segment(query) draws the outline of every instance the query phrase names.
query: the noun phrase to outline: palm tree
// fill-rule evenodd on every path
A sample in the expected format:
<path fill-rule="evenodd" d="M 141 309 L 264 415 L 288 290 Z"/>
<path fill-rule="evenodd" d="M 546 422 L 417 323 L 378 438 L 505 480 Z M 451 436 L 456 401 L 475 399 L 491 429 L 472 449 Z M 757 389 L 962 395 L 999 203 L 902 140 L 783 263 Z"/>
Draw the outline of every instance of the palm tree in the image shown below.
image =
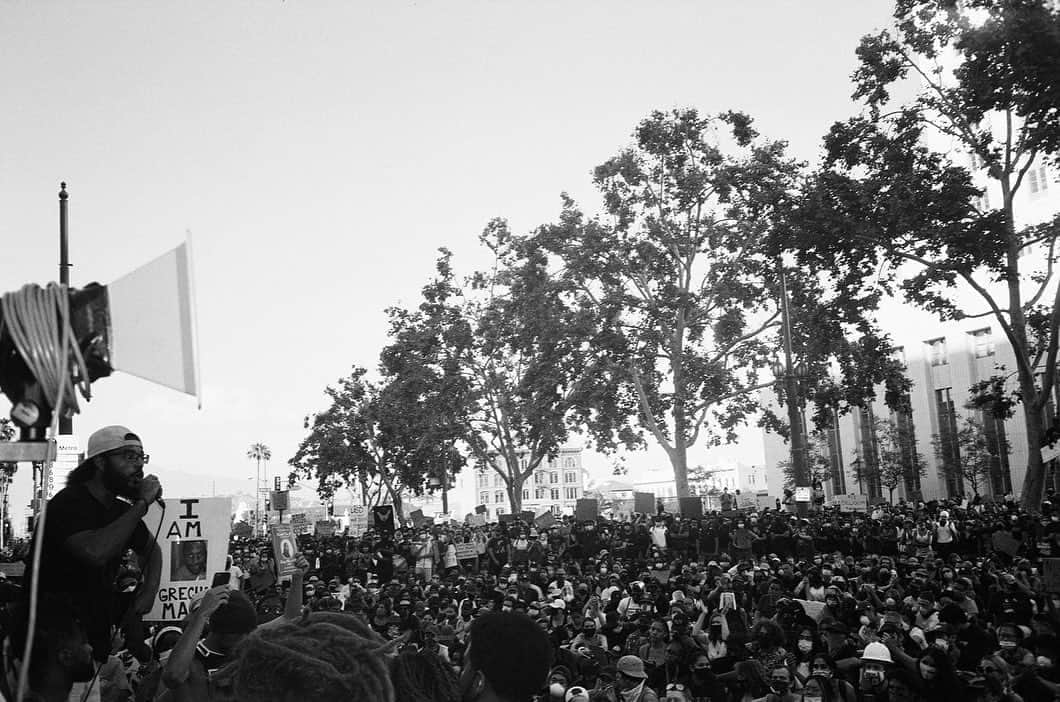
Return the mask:
<path fill-rule="evenodd" d="M 254 443 L 250 447 L 247 453 L 247 457 L 252 460 L 256 461 L 257 469 L 257 477 L 255 489 L 255 505 L 256 503 L 254 532 L 255 536 L 259 536 L 259 526 L 261 523 L 261 507 L 260 503 L 261 483 L 261 465 L 263 461 L 267 463 L 271 458 L 271 451 L 268 446 L 262 443 Z"/>

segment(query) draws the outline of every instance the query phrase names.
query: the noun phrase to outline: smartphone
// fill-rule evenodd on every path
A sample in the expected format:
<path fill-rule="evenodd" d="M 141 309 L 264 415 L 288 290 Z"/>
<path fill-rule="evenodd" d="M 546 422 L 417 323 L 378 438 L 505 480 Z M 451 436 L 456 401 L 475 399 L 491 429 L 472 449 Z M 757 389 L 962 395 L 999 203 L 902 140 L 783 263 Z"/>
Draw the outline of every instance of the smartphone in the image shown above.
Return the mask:
<path fill-rule="evenodd" d="M 211 586 L 211 588 L 229 584 L 231 576 L 230 571 L 222 571 L 214 574 Z"/>
<path fill-rule="evenodd" d="M 723 608 L 735 609 L 735 597 L 734 593 L 730 592 L 721 592 L 720 595 L 720 606 Z"/>

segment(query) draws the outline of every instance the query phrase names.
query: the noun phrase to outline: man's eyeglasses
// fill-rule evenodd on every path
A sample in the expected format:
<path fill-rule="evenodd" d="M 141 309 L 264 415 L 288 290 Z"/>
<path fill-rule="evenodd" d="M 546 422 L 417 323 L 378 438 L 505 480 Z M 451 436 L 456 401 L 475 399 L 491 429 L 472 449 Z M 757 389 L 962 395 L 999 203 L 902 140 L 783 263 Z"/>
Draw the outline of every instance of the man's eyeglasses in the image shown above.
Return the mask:
<path fill-rule="evenodd" d="M 148 454 L 130 449 L 113 452 L 127 461 L 134 462 L 139 462 L 145 465 L 149 463 L 150 457 Z"/>

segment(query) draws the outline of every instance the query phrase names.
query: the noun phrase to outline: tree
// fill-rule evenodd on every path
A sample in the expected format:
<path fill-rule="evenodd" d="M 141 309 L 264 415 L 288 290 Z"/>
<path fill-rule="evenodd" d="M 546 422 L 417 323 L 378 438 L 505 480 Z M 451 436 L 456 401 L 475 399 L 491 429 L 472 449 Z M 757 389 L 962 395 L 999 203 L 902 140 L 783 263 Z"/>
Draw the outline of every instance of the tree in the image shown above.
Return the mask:
<path fill-rule="evenodd" d="M 784 268 L 773 230 L 791 206 L 799 166 L 785 156 L 785 143 L 760 138 L 746 115 L 730 112 L 708 117 L 689 109 L 653 113 L 634 130 L 635 144 L 596 168 L 593 178 L 604 199 L 604 217 L 587 218 L 566 195 L 559 223 L 538 229 L 536 240 L 562 262 L 562 274 L 584 305 L 594 308 L 601 324 L 593 344 L 607 382 L 598 388 L 586 413 L 588 432 L 604 451 L 644 446 L 646 433 L 665 450 L 673 468 L 678 496 L 689 496 L 688 450 L 700 442 L 715 446 L 735 439 L 737 428 L 760 409 L 758 392 L 774 384 L 762 375 L 780 349 L 780 275 Z M 852 331 L 865 336 L 873 325 L 857 313 L 860 298 L 830 296 L 811 271 L 789 270 L 795 349 L 812 374 L 797 398 L 782 398 L 786 402 L 802 401 L 819 388 L 828 389 L 828 407 L 843 405 L 852 395 L 860 399 L 882 381 L 885 354 L 860 354 L 877 366 L 871 369 L 859 360 L 860 349 L 887 348 L 883 339 L 846 341 Z M 843 381 L 828 384 L 829 366 L 840 357 Z M 765 421 L 770 429 L 787 432 L 785 423 L 769 412 Z"/>
<path fill-rule="evenodd" d="M 926 465 L 921 455 L 916 449 L 915 439 L 910 428 L 892 419 L 877 418 L 875 422 L 876 446 L 876 469 L 879 484 L 888 490 L 890 503 L 894 504 L 894 491 L 900 486 L 905 486 L 908 493 L 921 476 L 926 475 Z"/>
<path fill-rule="evenodd" d="M 247 451 L 247 458 L 256 462 L 255 503 L 255 527 L 256 533 L 263 523 L 263 514 L 261 508 L 261 466 L 262 462 L 266 463 L 272 458 L 271 451 L 268 446 L 262 443 L 253 443 Z"/>
<path fill-rule="evenodd" d="M 570 434 L 583 425 L 588 398 L 598 385 L 599 366 L 587 342 L 599 323 L 593 310 L 570 299 L 566 285 L 549 272 L 547 256 L 528 237 L 512 236 L 505 221 L 497 218 L 488 224 L 479 240 L 493 255 L 492 270 L 475 273 L 464 286 L 457 285 L 449 252 L 443 250 L 437 264 L 435 279 L 424 288 L 423 301 L 416 310 L 390 309 L 391 342 L 383 352 L 384 366 L 395 378 L 418 374 L 432 396 L 444 399 L 446 425 L 459 428 L 460 441 L 482 471 L 493 471 L 502 477 L 512 513 L 521 511 L 524 483 L 546 459 L 554 458 Z M 417 411 L 437 416 L 437 410 L 423 404 Z M 419 369 L 428 369 L 429 378 Z"/>
<path fill-rule="evenodd" d="M 1040 450 L 1053 419 L 1045 412 L 1056 382 L 1060 291 L 1053 282 L 1054 255 L 1060 220 L 1018 228 L 1015 201 L 1044 159 L 1056 157 L 1060 142 L 1055 64 L 1041 63 L 1058 54 L 1057 12 L 1042 0 L 972 0 L 964 3 L 900 0 L 895 7 L 895 27 L 864 38 L 859 46 L 854 97 L 865 105 L 863 114 L 833 126 L 825 140 L 826 154 L 822 167 L 810 180 L 786 245 L 800 251 L 800 262 L 831 269 L 837 288 L 856 295 L 869 288 L 902 293 L 905 299 L 947 320 L 992 318 L 1016 355 L 1015 375 L 1029 443 L 1029 458 L 1021 499 L 1024 509 L 1039 509 L 1045 478 Z M 919 87 L 915 96 L 903 104 L 891 99 L 891 92 L 914 81 Z M 931 149 L 929 139 L 956 145 L 953 154 Z M 1040 54 L 1021 44 L 1030 35 Z M 989 192 L 998 193 L 993 204 L 983 199 Z"/>
<path fill-rule="evenodd" d="M 946 475 L 959 484 L 967 483 L 972 489 L 973 495 L 979 495 L 981 486 L 990 482 L 1002 455 L 1009 453 L 1009 445 L 1006 439 L 988 435 L 982 422 L 977 417 L 965 416 L 956 434 L 954 444 L 955 451 L 948 446 L 946 441 L 938 434 L 933 435 L 932 440 L 934 450 Z"/>
<path fill-rule="evenodd" d="M 806 449 L 808 457 L 807 464 L 809 472 L 808 478 L 810 487 L 832 480 L 832 463 L 829 457 L 827 444 L 819 433 L 809 435 Z M 793 490 L 798 483 L 792 463 L 790 459 L 777 462 L 784 477 L 784 489 Z"/>
<path fill-rule="evenodd" d="M 305 417 L 304 428 L 310 432 L 301 442 L 295 456 L 289 460 L 292 478 L 317 478 L 317 491 L 322 500 L 331 500 L 338 489 L 359 483 L 366 495 L 371 482 L 378 481 L 384 486 L 399 519 L 402 513 L 402 484 L 422 485 L 422 474 L 414 475 L 415 466 L 399 462 L 404 455 L 404 445 L 391 439 L 401 431 L 385 424 L 390 415 L 382 401 L 379 386 L 368 381 L 366 368 L 354 367 L 350 375 L 324 391 L 332 402 L 325 411 Z"/>

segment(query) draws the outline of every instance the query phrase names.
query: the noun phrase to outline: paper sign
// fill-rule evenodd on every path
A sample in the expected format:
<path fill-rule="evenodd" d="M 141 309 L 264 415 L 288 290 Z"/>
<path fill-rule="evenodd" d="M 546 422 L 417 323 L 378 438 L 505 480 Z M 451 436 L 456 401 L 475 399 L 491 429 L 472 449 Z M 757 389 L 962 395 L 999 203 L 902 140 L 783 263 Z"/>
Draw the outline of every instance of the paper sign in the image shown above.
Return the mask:
<path fill-rule="evenodd" d="M 593 521 L 597 519 L 599 506 L 596 499 L 584 499 L 577 499 L 576 508 L 576 519 L 579 521 Z"/>
<path fill-rule="evenodd" d="M 1046 592 L 1055 593 L 1060 593 L 1060 558 L 1042 558 L 1043 574 L 1043 585 Z"/>
<path fill-rule="evenodd" d="M 474 527 L 483 527 L 486 523 L 486 519 L 484 514 L 476 514 L 472 515 L 469 515 L 468 524 Z"/>
<path fill-rule="evenodd" d="M 758 509 L 758 502 L 755 495 L 746 493 L 742 493 L 735 496 L 736 509 L 741 510 L 754 510 Z"/>
<path fill-rule="evenodd" d="M 503 523 L 511 523 L 516 521 L 516 516 L 511 514 L 498 514 L 498 522 Z"/>
<path fill-rule="evenodd" d="M 325 537 L 329 537 L 334 536 L 336 530 L 336 526 L 334 522 L 327 520 L 320 520 L 315 523 L 314 530 L 316 536 Z"/>
<path fill-rule="evenodd" d="M 296 535 L 307 534 L 309 531 L 309 526 L 305 513 L 292 514 L 290 522 L 292 529 Z"/>
<path fill-rule="evenodd" d="M 455 543 L 456 555 L 457 560 L 472 559 L 477 557 L 477 551 L 474 543 L 460 543 L 456 544 Z"/>
<path fill-rule="evenodd" d="M 417 509 L 411 512 L 409 516 L 411 520 L 414 527 L 419 528 L 424 522 L 424 516 L 422 510 Z"/>
<path fill-rule="evenodd" d="M 852 495 L 836 495 L 832 497 L 832 505 L 839 508 L 840 512 L 869 512 L 869 499 L 868 495 L 860 495 L 854 494 Z"/>
<path fill-rule="evenodd" d="M 485 514 L 487 511 L 487 507 L 484 505 L 476 505 L 475 510 L 476 514 Z"/>
<path fill-rule="evenodd" d="M 450 521 L 451 517 L 449 513 L 437 513 L 435 517 L 435 523 L 440 524 L 446 524 Z"/>
<path fill-rule="evenodd" d="M 181 621 L 187 616 L 191 602 L 209 588 L 214 574 L 225 570 L 231 524 L 231 498 L 175 498 L 165 500 L 165 512 L 153 503 L 143 522 L 151 534 L 158 533 L 158 544 L 161 550 L 162 563 L 160 586 L 151 610 L 143 619 L 151 621 Z"/>
<path fill-rule="evenodd" d="M 679 497 L 680 511 L 682 516 L 695 519 L 703 516 L 702 498 L 698 497 Z"/>
<path fill-rule="evenodd" d="M 549 511 L 536 518 L 534 521 L 539 528 L 549 528 L 557 521 L 551 511 Z"/>
<path fill-rule="evenodd" d="M 276 524 L 271 527 L 273 548 L 277 569 L 277 573 L 280 577 L 291 576 L 297 569 L 295 564 L 297 549 L 294 532 L 290 524 Z"/>
<path fill-rule="evenodd" d="M 350 507 L 349 512 L 349 533 L 353 536 L 362 536 L 367 529 L 369 521 L 369 508 L 364 505 L 355 505 Z"/>
<path fill-rule="evenodd" d="M 795 486 L 795 502 L 810 502 L 812 492 L 810 486 Z"/>
<path fill-rule="evenodd" d="M 380 505 L 372 508 L 372 522 L 374 530 L 392 533 L 395 529 L 395 517 L 393 505 Z"/>
<path fill-rule="evenodd" d="M 533 524 L 535 517 L 535 513 L 532 511 L 524 510 L 520 512 L 520 519 L 525 522 L 529 524 Z"/>
<path fill-rule="evenodd" d="M 654 493 L 642 492 L 633 492 L 634 502 L 634 512 L 645 514 L 653 514 L 655 511 L 655 498 Z"/>

